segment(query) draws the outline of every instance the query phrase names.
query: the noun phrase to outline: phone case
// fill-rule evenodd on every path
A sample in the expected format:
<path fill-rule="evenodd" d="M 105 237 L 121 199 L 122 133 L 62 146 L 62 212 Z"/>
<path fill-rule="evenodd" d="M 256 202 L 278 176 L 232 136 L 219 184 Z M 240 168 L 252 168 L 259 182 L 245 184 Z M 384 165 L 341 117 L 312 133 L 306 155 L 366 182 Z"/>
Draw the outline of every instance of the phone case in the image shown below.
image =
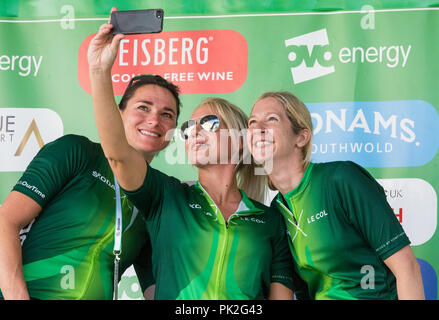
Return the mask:
<path fill-rule="evenodd" d="M 113 26 L 112 34 L 118 33 L 129 34 L 157 33 L 162 31 L 164 11 L 161 9 L 149 9 L 147 10 L 140 10 L 120 11 L 116 11 L 112 12 L 110 22 Z"/>

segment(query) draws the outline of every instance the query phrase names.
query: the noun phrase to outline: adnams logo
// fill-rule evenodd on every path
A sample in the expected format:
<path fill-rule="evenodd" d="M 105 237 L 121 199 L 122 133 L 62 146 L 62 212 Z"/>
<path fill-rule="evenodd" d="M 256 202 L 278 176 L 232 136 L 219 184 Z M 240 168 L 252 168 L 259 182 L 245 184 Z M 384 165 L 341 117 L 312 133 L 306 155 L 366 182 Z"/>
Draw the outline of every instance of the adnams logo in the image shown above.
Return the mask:
<path fill-rule="evenodd" d="M 330 44 L 326 28 L 315 31 L 285 40 L 285 45 L 290 51 L 287 57 L 291 62 L 290 68 L 294 84 L 297 84 L 328 75 L 335 72 L 335 65 L 336 61 L 343 64 L 370 63 L 380 63 L 389 68 L 394 68 L 400 66 L 403 68 L 406 66 L 411 50 L 411 45 L 367 46 L 341 47 L 335 55 L 334 49 Z"/>
<path fill-rule="evenodd" d="M 366 167 L 402 167 L 421 166 L 431 161 L 437 153 L 439 148 L 439 142 L 436 138 L 439 134 L 439 116 L 436 110 L 430 103 L 420 100 L 403 100 L 399 101 L 373 101 L 351 102 L 311 103 L 306 104 L 311 113 L 314 131 L 312 151 L 312 162 L 323 162 L 341 160 L 350 160 Z"/>

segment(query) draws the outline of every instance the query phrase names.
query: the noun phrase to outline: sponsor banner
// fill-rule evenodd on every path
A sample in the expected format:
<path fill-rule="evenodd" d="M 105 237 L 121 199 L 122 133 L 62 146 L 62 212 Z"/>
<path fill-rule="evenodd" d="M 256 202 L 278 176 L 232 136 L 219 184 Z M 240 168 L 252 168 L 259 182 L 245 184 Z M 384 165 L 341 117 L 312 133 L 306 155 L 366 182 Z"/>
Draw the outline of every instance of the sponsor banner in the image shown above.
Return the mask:
<path fill-rule="evenodd" d="M 247 1 L 237 0 L 221 9 L 210 0 L 203 7 L 195 6 L 192 0 L 185 0 L 183 5 L 165 4 L 164 32 L 151 35 L 129 35 L 123 40 L 112 73 L 113 86 L 117 101 L 132 77 L 139 74 L 157 73 L 181 87 L 183 104 L 179 124 L 188 119 L 196 106 L 208 96 L 219 96 L 232 102 L 249 114 L 256 98 L 266 91 L 289 91 L 297 95 L 311 110 L 314 128 L 312 161 L 352 160 L 367 168 L 388 192 L 387 198 L 411 240 L 416 256 L 421 257 L 437 272 L 439 268 L 437 228 L 437 191 L 439 187 L 438 164 L 439 92 L 437 88 L 439 45 L 439 8 L 410 9 L 405 1 L 399 1 L 401 9 L 376 10 L 352 0 L 346 2 L 345 11 L 297 12 L 309 9 L 324 10 L 337 8 L 325 6 L 322 1 L 304 6 L 283 1 L 271 7 Z M 87 45 L 102 23 L 106 22 L 111 5 L 96 7 L 83 0 L 67 5 L 57 0 L 48 5 L 39 0 L 24 0 L 10 12 L 11 4 L 0 8 L 0 63 L 0 204 L 5 199 L 27 165 L 42 145 L 64 134 L 80 134 L 98 142 L 92 109 L 86 57 Z M 184 152 L 184 144 L 178 139 L 152 161 L 153 167 L 184 181 L 196 180 L 196 170 L 188 163 L 170 162 L 170 153 Z M 121 2 L 119 10 L 144 9 L 152 4 L 141 0 Z M 138 298 L 138 289 L 135 285 L 121 290 L 127 298 Z M 427 277 L 436 287 L 430 287 L 431 297 L 437 296 L 437 277 Z M 183 8 L 195 8 L 201 15 L 191 16 Z M 35 109 L 34 106 L 49 106 L 51 109 Z"/>
<path fill-rule="evenodd" d="M 342 65 L 369 64 L 377 64 L 384 68 L 392 69 L 397 68 L 405 68 L 407 64 L 412 48 L 411 44 L 395 44 L 393 41 L 385 44 L 375 45 L 359 45 L 345 46 L 338 48 L 331 46 L 328 36 L 328 30 L 325 28 L 285 40 L 285 45 L 289 51 L 288 58 L 290 61 L 290 69 L 294 85 L 325 76 L 336 72 L 335 64 L 342 73 L 346 68 Z"/>
<path fill-rule="evenodd" d="M 15 55 L 8 55 L 2 54 L 4 55 L 0 55 L 0 71 L 6 71 L 12 73 L 17 74 L 21 77 L 37 77 L 43 60 L 43 56 L 39 56 Z"/>
<path fill-rule="evenodd" d="M 312 160 L 316 162 L 323 162 L 339 160 L 350 160 L 366 167 L 404 167 L 421 166 L 431 161 L 437 153 L 439 144 L 439 116 L 435 108 L 426 101 L 376 101 L 325 103 L 311 103 L 307 104 L 312 116 L 314 130 L 312 154 Z"/>
<path fill-rule="evenodd" d="M 119 52 L 112 70 L 112 78 L 115 95 L 122 95 L 131 78 L 140 74 L 158 74 L 179 86 L 183 94 L 216 94 L 233 92 L 240 88 L 246 79 L 247 73 L 248 50 L 246 40 L 239 32 L 232 30 L 206 30 L 202 31 L 193 31 L 163 32 L 158 34 L 138 35 L 127 35 L 120 43 Z M 87 57 L 88 46 L 95 34 L 92 34 L 85 39 L 80 46 L 78 58 L 78 78 L 81 86 L 87 93 L 91 94 Z"/>
<path fill-rule="evenodd" d="M 334 66 L 329 63 L 333 56 L 331 52 L 325 49 L 329 47 L 329 43 L 326 29 L 322 29 L 310 33 L 285 40 L 285 45 L 290 51 L 288 58 L 291 62 L 290 69 L 294 84 L 300 83 L 324 76 L 335 72 Z"/>
<path fill-rule="evenodd" d="M 423 244 L 430 240 L 436 231 L 437 227 L 437 194 L 433 187 L 425 180 L 416 178 L 406 178 L 402 179 L 376 179 L 385 190 L 386 198 L 411 242 L 411 246 L 418 246 Z"/>
<path fill-rule="evenodd" d="M 0 108 L 0 172 L 15 171 L 24 171 L 29 163 L 37 153 L 43 145 L 56 139 L 63 135 L 63 123 L 60 117 L 55 111 L 44 108 Z"/>
<path fill-rule="evenodd" d="M 423 284 L 425 295 L 425 299 L 428 300 L 437 300 L 438 296 L 438 281 L 437 274 L 432 265 L 426 261 L 422 259 L 418 258 L 417 260 L 420 266 L 421 275 L 423 280 Z"/>
<path fill-rule="evenodd" d="M 118 292 L 118 299 L 123 300 L 144 300 L 144 296 L 135 271 L 133 266 L 130 266 L 123 274 L 119 283 Z"/>

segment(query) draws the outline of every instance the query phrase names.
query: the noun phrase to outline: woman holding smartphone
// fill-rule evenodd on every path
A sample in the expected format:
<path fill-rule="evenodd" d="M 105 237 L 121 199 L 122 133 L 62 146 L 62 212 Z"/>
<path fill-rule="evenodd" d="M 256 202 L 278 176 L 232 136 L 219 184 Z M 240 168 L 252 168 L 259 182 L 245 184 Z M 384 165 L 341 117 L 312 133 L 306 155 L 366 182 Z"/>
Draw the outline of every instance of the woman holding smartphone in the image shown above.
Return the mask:
<path fill-rule="evenodd" d="M 70 134 L 45 145 L 35 157 L 0 208 L 0 288 L 4 299 L 48 299 L 52 300 L 69 299 L 111 299 L 117 288 L 112 285 L 118 282 L 123 272 L 134 263 L 143 290 L 154 281 L 150 276 L 151 250 L 144 222 L 131 203 L 117 190 L 113 174 L 100 145 L 82 136 Z M 165 133 L 176 126 L 180 107 L 178 88 L 161 77 L 149 75 L 140 77 L 128 86 L 116 110 L 123 122 L 122 131 L 130 146 L 138 152 L 144 161 L 150 162 L 157 153 L 165 148 L 169 143 L 165 138 Z M 122 222 L 120 245 L 123 252 L 117 256 L 119 263 L 119 274 L 114 273 L 115 215 L 119 212 Z M 163 101 L 154 106 L 153 112 L 145 113 L 137 104 L 153 93 L 158 101 Z M 116 210 L 116 199 L 121 200 L 120 210 Z M 152 131 L 158 137 L 151 138 Z"/>
<path fill-rule="evenodd" d="M 191 119 L 182 125 L 188 158 L 198 169 L 198 182 L 191 186 L 151 168 L 141 155 L 126 142 L 122 122 L 113 97 L 110 71 L 123 35 L 111 35 L 111 24 L 104 24 L 91 43 L 88 54 L 94 107 L 98 131 L 104 151 L 113 171 L 125 193 L 145 217 L 147 228 L 151 236 L 153 271 L 156 284 L 155 299 L 292 299 L 291 283 L 292 263 L 285 232 L 280 231 L 284 225 L 281 217 L 264 205 L 248 197 L 246 192 L 254 196 L 263 194 L 264 184 L 253 183 L 254 175 L 244 173 L 247 165 L 232 162 L 232 152 L 228 152 L 224 160 L 221 150 L 221 132 L 238 132 L 246 127 L 247 117 L 240 109 L 222 99 L 207 99 L 193 113 Z M 226 137 L 228 151 L 236 150 L 242 159 L 244 140 L 231 134 Z M 154 107 L 156 94 L 152 93 L 138 106 L 148 112 Z M 155 139 L 161 137 L 153 132 L 149 135 Z"/>

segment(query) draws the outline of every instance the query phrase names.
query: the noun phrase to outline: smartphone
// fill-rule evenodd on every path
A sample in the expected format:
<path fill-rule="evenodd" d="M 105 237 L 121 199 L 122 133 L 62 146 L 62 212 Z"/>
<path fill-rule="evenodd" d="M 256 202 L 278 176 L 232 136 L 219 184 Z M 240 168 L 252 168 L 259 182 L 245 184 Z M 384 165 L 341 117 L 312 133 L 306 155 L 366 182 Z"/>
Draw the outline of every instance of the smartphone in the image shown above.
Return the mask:
<path fill-rule="evenodd" d="M 133 34 L 158 33 L 162 31 L 163 25 L 163 21 L 164 11 L 161 9 L 150 9 L 146 10 L 115 11 L 111 13 L 111 18 L 110 22 L 113 26 L 112 33 Z"/>

